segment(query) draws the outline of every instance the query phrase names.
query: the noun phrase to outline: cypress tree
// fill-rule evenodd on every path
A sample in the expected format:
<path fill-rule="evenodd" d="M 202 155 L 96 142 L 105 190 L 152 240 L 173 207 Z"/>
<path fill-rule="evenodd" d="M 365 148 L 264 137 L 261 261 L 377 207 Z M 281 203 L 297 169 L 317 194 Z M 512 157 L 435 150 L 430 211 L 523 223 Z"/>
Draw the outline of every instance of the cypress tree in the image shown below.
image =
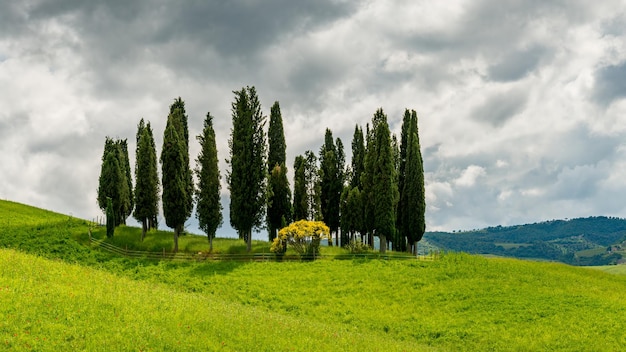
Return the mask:
<path fill-rule="evenodd" d="M 404 204 L 405 208 L 402 222 L 403 230 L 411 247 L 411 252 L 417 256 L 417 244 L 422 238 L 426 228 L 425 219 L 425 208 L 426 210 L 425 197 L 423 161 L 421 154 L 416 112 L 412 110 L 408 135 L 406 161 L 406 175 L 404 181 L 403 190 Z"/>
<path fill-rule="evenodd" d="M 359 188 L 355 187 L 351 189 L 349 185 L 344 187 L 341 198 L 341 220 L 342 242 L 342 246 L 346 245 L 351 241 L 355 241 L 355 234 L 360 231 L 362 219 L 362 209 Z"/>
<path fill-rule="evenodd" d="M 293 206 L 293 220 L 295 221 L 307 219 L 309 212 L 306 177 L 306 161 L 305 156 L 299 155 L 295 157 L 294 166 L 294 183 Z"/>
<path fill-rule="evenodd" d="M 196 173 L 198 180 L 198 187 L 196 191 L 196 215 L 199 222 L 199 226 L 207 235 L 210 245 L 210 252 L 213 249 L 212 242 L 215 237 L 217 228 L 222 225 L 222 207 L 220 201 L 220 178 L 216 145 L 215 134 L 213 126 L 213 118 L 208 112 L 204 124 L 204 128 L 201 135 L 197 136 L 201 149 L 196 162 Z"/>
<path fill-rule="evenodd" d="M 395 235 L 395 209 L 397 197 L 397 185 L 395 181 L 395 173 L 390 131 L 387 121 L 387 118 L 382 109 L 378 109 L 374 115 L 372 122 L 373 129 L 371 135 L 368 139 L 368 148 L 366 158 L 365 172 L 367 176 L 367 181 L 368 215 L 373 217 L 370 224 L 371 230 L 380 240 L 380 249 L 381 253 L 385 253 L 387 248 L 387 240 Z"/>
<path fill-rule="evenodd" d="M 331 239 L 328 244 L 332 246 L 332 239 L 333 233 L 336 237 L 336 245 L 339 242 L 338 233 L 340 222 L 340 203 L 341 193 L 343 189 L 342 180 L 342 176 L 339 166 L 339 155 L 337 147 L 334 142 L 331 129 L 326 129 L 325 136 L 325 143 L 321 148 L 319 154 L 320 165 L 319 174 L 319 182 L 322 218 L 329 228 L 331 235 Z"/>
<path fill-rule="evenodd" d="M 271 108 L 270 118 L 268 130 L 268 160 L 267 164 L 269 177 L 268 184 L 267 222 L 269 242 L 273 241 L 284 222 L 291 223 L 291 193 L 287 177 L 286 158 L 286 146 L 283 127 L 282 117 L 280 109 L 279 102 L 276 101 Z"/>
<path fill-rule="evenodd" d="M 150 179 L 154 181 L 155 187 L 155 200 L 154 207 L 155 211 L 152 217 L 148 218 L 148 229 L 157 229 L 158 227 L 159 204 L 160 185 L 158 174 L 158 161 L 157 157 L 156 146 L 153 133 L 150 122 L 147 122 L 145 127 L 149 138 L 150 146 L 150 154 L 153 155 L 153 165 L 151 168 L 151 172 Z"/>
<path fill-rule="evenodd" d="M 230 154 L 229 163 L 232 169 L 227 174 L 227 180 L 231 197 L 230 210 L 230 221 L 233 228 L 237 230 L 239 237 L 246 241 L 248 253 L 251 249 L 252 228 L 257 229 L 261 227 L 266 203 L 266 176 L 267 172 L 266 157 L 266 145 L 264 127 L 266 118 L 261 113 L 261 107 L 254 87 L 247 87 L 235 92 L 235 100 L 232 104 L 232 114 L 233 126 L 229 140 Z"/>
<path fill-rule="evenodd" d="M 119 158 L 121 167 L 125 177 L 126 185 L 124 193 L 125 197 L 123 210 L 122 208 L 120 212 L 122 217 L 119 220 L 121 224 L 126 224 L 126 219 L 132 214 L 134 207 L 134 196 L 131 172 L 128 151 L 127 139 L 123 139 L 118 141 L 120 156 Z"/>
<path fill-rule="evenodd" d="M 340 138 L 336 138 L 335 142 L 335 146 L 337 155 L 337 176 L 336 187 L 338 194 L 337 201 L 340 202 L 342 193 L 344 188 L 345 188 L 346 178 L 345 153 L 343 144 Z M 342 247 L 347 245 L 349 242 L 349 233 L 342 233 L 340 242 Z M 337 220 L 336 225 L 339 231 L 340 226 L 341 214 L 341 209 L 339 205 L 338 207 L 339 212 L 337 215 Z"/>
<path fill-rule="evenodd" d="M 352 144 L 352 155 L 351 168 L 352 172 L 351 177 L 349 184 L 351 189 L 358 187 L 362 190 L 361 176 L 364 170 L 365 148 L 363 132 L 362 128 L 356 125 L 353 137 Z"/>
<path fill-rule="evenodd" d="M 163 145 L 160 159 L 162 167 L 162 184 L 163 188 L 162 199 L 164 217 L 167 226 L 174 229 L 174 252 L 178 252 L 178 238 L 181 234 L 184 228 L 184 223 L 189 217 L 192 210 L 188 198 L 190 198 L 187 175 L 190 173 L 188 165 L 184 162 L 189 159 L 184 156 L 185 145 L 178 133 L 179 129 L 175 126 L 180 121 L 176 115 L 181 113 L 177 108 L 174 112 L 169 114 L 166 127 L 164 132 Z"/>
<path fill-rule="evenodd" d="M 406 241 L 407 235 L 406 228 L 403 223 L 405 215 L 404 214 L 408 209 L 406 203 L 406 196 L 404 188 L 406 173 L 406 168 L 407 148 L 409 136 L 409 130 L 411 122 L 411 114 L 409 110 L 405 108 L 401 130 L 401 134 L 399 152 L 398 179 L 399 200 L 397 208 L 397 219 L 396 224 L 398 231 L 398 251 L 407 251 Z"/>
<path fill-rule="evenodd" d="M 119 226 L 132 211 L 131 207 L 129 184 L 133 187 L 128 178 L 125 167 L 127 162 L 127 150 L 125 154 L 120 140 L 115 141 L 106 136 L 101 170 L 97 195 L 98 204 L 102 211 L 106 211 L 107 203 L 107 198 L 111 198 L 113 209 L 115 213 L 115 226 Z"/>
<path fill-rule="evenodd" d="M 308 219 L 314 221 L 321 221 L 323 218 L 321 208 L 321 191 L 319 179 L 319 173 L 317 163 L 317 158 L 313 152 L 307 149 L 304 156 L 305 160 L 305 182 L 307 191 Z"/>
<path fill-rule="evenodd" d="M 142 118 L 138 126 L 137 137 L 135 172 L 136 187 L 134 196 L 135 202 L 134 218 L 142 224 L 142 235 L 141 239 L 143 240 L 149 227 L 150 220 L 158 215 L 159 182 L 158 178 L 156 152 L 153 148 L 154 141 L 150 127 L 150 123 L 146 126 Z"/>
<path fill-rule="evenodd" d="M 192 172 L 190 167 L 189 150 L 188 116 L 186 114 L 184 101 L 179 96 L 170 107 L 170 114 L 174 119 L 174 126 L 177 130 L 177 134 L 182 144 L 182 148 L 184 171 L 185 173 L 184 178 L 186 190 L 185 207 L 188 211 L 187 218 L 189 218 L 193 209 L 193 199 L 194 189 Z"/>

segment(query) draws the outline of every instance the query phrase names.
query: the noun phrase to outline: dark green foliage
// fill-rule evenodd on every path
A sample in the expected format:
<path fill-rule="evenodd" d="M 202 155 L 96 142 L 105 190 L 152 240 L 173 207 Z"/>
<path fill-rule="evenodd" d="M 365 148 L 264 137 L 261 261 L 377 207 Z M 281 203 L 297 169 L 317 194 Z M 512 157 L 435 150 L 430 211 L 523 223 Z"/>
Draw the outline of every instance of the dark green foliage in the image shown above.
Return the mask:
<path fill-rule="evenodd" d="M 342 193 L 341 204 L 341 221 L 342 243 L 349 243 L 356 240 L 356 234 L 362 230 L 363 226 L 363 207 L 361 197 L 361 193 L 358 187 L 351 188 L 347 185 Z"/>
<path fill-rule="evenodd" d="M 196 191 L 196 215 L 199 222 L 199 228 L 206 233 L 210 243 L 210 252 L 213 248 L 213 238 L 215 238 L 216 230 L 222 223 L 222 208 L 220 200 L 220 178 L 215 136 L 212 117 L 208 112 L 204 124 L 204 128 L 201 135 L 197 136 L 201 149 L 196 162 L 196 173 L 198 180 L 198 187 Z"/>
<path fill-rule="evenodd" d="M 105 145 L 102 160 L 102 164 L 97 195 L 98 205 L 104 213 L 107 206 L 107 198 L 111 198 L 115 215 L 115 227 L 124 222 L 132 210 L 131 207 L 129 184 L 125 168 L 127 156 L 127 151 L 125 154 L 122 145 L 122 140 L 114 141 L 108 137 L 105 140 Z M 123 144 L 127 143 L 123 140 Z"/>
<path fill-rule="evenodd" d="M 339 151 L 333 140 L 332 131 L 326 128 L 325 139 L 325 143 L 321 148 L 319 154 L 320 165 L 319 174 L 319 183 L 322 218 L 328 227 L 330 228 L 331 238 L 328 245 L 332 245 L 332 239 L 333 233 L 336 237 L 336 245 L 339 241 L 338 234 L 340 223 L 340 203 L 341 193 L 343 189 L 343 173 L 344 161 L 343 150 Z M 340 139 L 336 140 L 341 144 Z"/>
<path fill-rule="evenodd" d="M 149 121 L 146 126 L 142 118 L 138 126 L 135 171 L 135 178 L 136 182 L 135 193 L 135 203 L 134 218 L 142 224 L 142 242 L 145 237 L 146 232 L 150 227 L 151 220 L 158 216 L 159 186 L 156 151 L 154 147 L 154 139 Z"/>
<path fill-rule="evenodd" d="M 390 130 L 387 122 L 387 118 L 382 109 L 378 109 L 374 115 L 372 122 L 373 129 L 368 139 L 368 144 L 365 165 L 364 190 L 366 197 L 367 216 L 372 218 L 369 223 L 370 231 L 380 238 L 380 250 L 382 254 L 386 251 L 387 241 L 395 235 L 395 210 L 397 199 L 397 189 Z"/>
<path fill-rule="evenodd" d="M 106 234 L 108 238 L 112 238 L 114 236 L 115 224 L 115 212 L 114 212 L 111 198 L 107 198 L 106 219 Z"/>
<path fill-rule="evenodd" d="M 271 173 L 272 169 L 277 165 L 286 165 L 286 145 L 283 126 L 282 116 L 279 103 L 277 100 L 271 107 L 270 119 L 268 129 L 268 173 Z"/>
<path fill-rule="evenodd" d="M 269 241 L 273 241 L 276 236 L 278 230 L 282 227 L 283 221 L 287 223 L 291 222 L 292 209 L 291 202 L 291 192 L 287 176 L 286 157 L 286 146 L 284 134 L 282 118 L 279 103 L 275 102 L 271 108 L 270 119 L 268 130 L 268 162 L 267 162 L 269 178 L 268 183 L 267 221 L 268 235 Z"/>
<path fill-rule="evenodd" d="M 362 188 L 361 177 L 364 169 L 365 149 L 364 138 L 362 128 L 356 125 L 352 142 L 352 154 L 351 169 L 350 188 L 352 189 L 356 187 Z"/>
<path fill-rule="evenodd" d="M 232 104 L 232 116 L 233 126 L 229 140 L 230 154 L 229 162 L 231 169 L 227 174 L 227 180 L 231 197 L 230 210 L 230 221 L 233 228 L 237 230 L 240 238 L 245 240 L 249 250 L 251 246 L 252 228 L 259 229 L 262 225 L 264 217 L 266 201 L 266 176 L 267 172 L 265 135 L 264 128 L 266 118 L 261 114 L 261 107 L 254 87 L 247 87 L 235 92 L 235 100 Z"/>
<path fill-rule="evenodd" d="M 163 145 L 160 161 L 162 166 L 162 184 L 163 190 L 162 197 L 163 211 L 167 227 L 174 228 L 174 252 L 178 251 L 178 238 L 181 234 L 183 230 L 185 221 L 189 218 L 192 210 L 192 205 L 188 200 L 192 195 L 188 195 L 189 189 L 187 175 L 190 173 L 188 165 L 184 162 L 189 159 L 184 156 L 185 144 L 179 136 L 176 125 L 179 121 L 176 115 L 180 115 L 180 110 L 176 110 L 168 116 L 166 128 L 164 132 Z"/>
<path fill-rule="evenodd" d="M 180 139 L 182 151 L 184 170 L 184 180 L 186 189 L 185 196 L 186 194 L 185 203 L 185 209 L 188 211 L 187 218 L 189 218 L 193 210 L 193 200 L 194 188 L 192 171 L 190 167 L 189 150 L 188 116 L 186 114 L 184 101 L 179 96 L 170 107 L 170 115 L 173 119 L 173 125 L 177 132 L 178 138 Z"/>
<path fill-rule="evenodd" d="M 267 218 L 269 238 L 270 242 L 275 238 L 278 231 L 286 224 L 291 222 L 292 213 L 291 196 L 287 175 L 287 170 L 285 166 L 277 164 L 272 170 L 269 176 L 268 189 L 268 209 Z"/>
<path fill-rule="evenodd" d="M 401 197 L 401 205 L 403 209 L 402 213 L 401 230 L 407 241 L 411 247 L 414 254 L 417 254 L 417 242 L 421 240 L 425 230 L 425 210 L 426 210 L 425 197 L 423 159 L 421 155 L 416 111 L 412 111 L 408 133 L 408 141 L 406 151 L 406 155 L 405 176 L 403 182 L 403 189 Z"/>
<path fill-rule="evenodd" d="M 293 215 L 293 221 L 303 220 L 308 218 L 308 199 L 307 195 L 306 172 L 306 160 L 303 156 L 299 155 L 295 157 L 294 166 L 294 180 Z"/>
<path fill-rule="evenodd" d="M 129 160 L 127 140 L 125 139 L 119 141 L 120 153 L 121 151 L 120 160 L 120 167 L 122 167 L 125 177 L 127 185 L 127 202 L 125 203 L 128 207 L 122 210 L 122 211 L 120 222 L 125 225 L 127 218 L 131 215 L 134 208 L 134 195 L 132 181 L 131 170 Z"/>

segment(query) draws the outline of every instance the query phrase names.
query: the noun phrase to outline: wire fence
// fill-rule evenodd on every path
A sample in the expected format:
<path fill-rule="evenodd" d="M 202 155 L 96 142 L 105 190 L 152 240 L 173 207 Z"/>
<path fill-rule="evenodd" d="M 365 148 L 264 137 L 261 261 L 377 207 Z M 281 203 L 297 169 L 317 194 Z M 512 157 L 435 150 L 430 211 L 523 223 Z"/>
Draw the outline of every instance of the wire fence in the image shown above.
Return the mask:
<path fill-rule="evenodd" d="M 167 252 L 164 248 L 161 252 L 151 251 L 143 251 L 131 250 L 119 247 L 99 239 L 95 239 L 90 236 L 90 241 L 92 245 L 111 253 L 129 258 L 160 260 L 183 261 L 236 261 L 240 262 L 287 261 L 328 260 L 380 259 L 383 260 L 409 260 L 432 261 L 439 259 L 439 254 L 435 253 L 428 255 L 415 256 L 407 255 L 368 253 L 332 255 L 325 255 L 317 254 L 308 257 L 292 256 L 278 256 L 273 253 L 225 254 L 227 253 L 210 253 L 200 252 L 196 253 L 180 252 Z"/>

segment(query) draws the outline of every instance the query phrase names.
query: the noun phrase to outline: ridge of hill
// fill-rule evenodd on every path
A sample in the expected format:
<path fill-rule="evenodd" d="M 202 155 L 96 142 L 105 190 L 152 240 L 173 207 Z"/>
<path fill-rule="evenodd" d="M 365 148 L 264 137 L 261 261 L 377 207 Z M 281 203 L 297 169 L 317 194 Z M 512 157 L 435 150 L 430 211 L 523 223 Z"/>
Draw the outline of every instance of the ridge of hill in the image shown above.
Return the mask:
<path fill-rule="evenodd" d="M 615 264 L 621 261 L 624 254 L 622 243 L 626 238 L 626 219 L 601 216 L 563 220 L 553 220 L 525 225 L 488 227 L 484 229 L 451 233 L 447 232 L 427 232 L 423 238 L 430 244 L 444 250 L 460 251 L 475 254 L 487 254 L 510 257 L 558 261 L 573 265 L 598 265 Z"/>

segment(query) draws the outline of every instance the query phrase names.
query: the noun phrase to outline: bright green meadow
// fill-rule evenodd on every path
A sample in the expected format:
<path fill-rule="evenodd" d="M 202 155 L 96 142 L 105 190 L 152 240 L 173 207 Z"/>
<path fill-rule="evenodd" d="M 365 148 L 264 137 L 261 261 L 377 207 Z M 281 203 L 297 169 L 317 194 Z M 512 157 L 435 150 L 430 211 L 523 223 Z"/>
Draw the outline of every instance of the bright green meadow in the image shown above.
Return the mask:
<path fill-rule="evenodd" d="M 217 350 L 236 351 L 620 351 L 626 343 L 626 276 L 556 263 L 536 262 L 449 253 L 434 261 L 363 259 L 306 262 L 168 261 L 123 258 L 106 252 L 89 242 L 89 222 L 15 203 L 0 200 L 0 350 L 179 351 Z M 148 236 L 143 244 L 139 243 L 140 229 L 120 228 L 116 244 L 143 250 L 161 250 L 166 243 Z M 206 238 L 184 236 L 189 243 L 181 247 L 191 251 L 202 250 Z M 243 241 L 220 240 L 215 249 L 224 253 L 239 252 L 229 247 L 243 245 Z M 254 246 L 260 253 L 270 245 L 261 241 Z"/>

